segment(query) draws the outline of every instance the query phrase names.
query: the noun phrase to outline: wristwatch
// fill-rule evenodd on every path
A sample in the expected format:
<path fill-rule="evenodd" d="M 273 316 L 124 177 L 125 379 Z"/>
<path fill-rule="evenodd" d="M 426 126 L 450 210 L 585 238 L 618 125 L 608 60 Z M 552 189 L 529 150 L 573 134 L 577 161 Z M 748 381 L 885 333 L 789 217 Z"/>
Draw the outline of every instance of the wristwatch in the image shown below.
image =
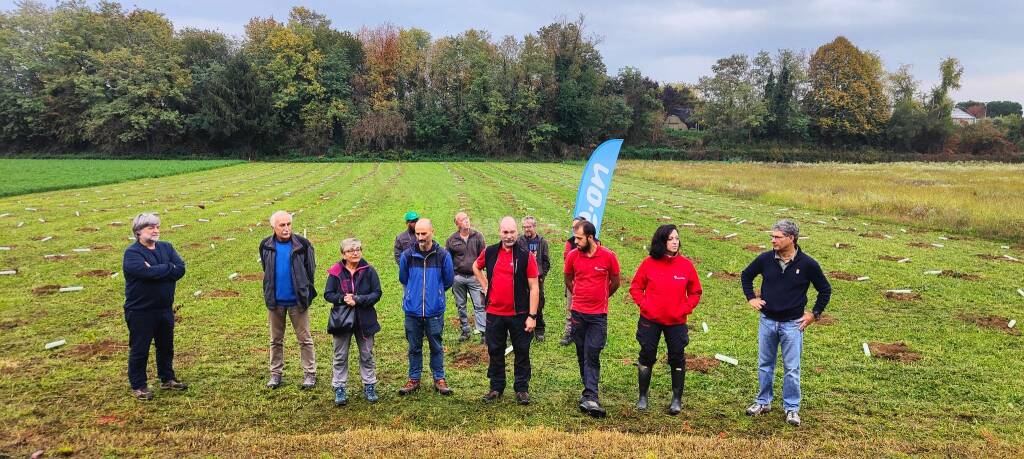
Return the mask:
<path fill-rule="evenodd" d="M 537 319 L 537 314 L 528 314 L 528 317 L 533 319 Z"/>
<path fill-rule="evenodd" d="M 812 311 L 812 313 L 816 321 L 817 320 L 821 318 L 822 312 L 820 311 Z"/>

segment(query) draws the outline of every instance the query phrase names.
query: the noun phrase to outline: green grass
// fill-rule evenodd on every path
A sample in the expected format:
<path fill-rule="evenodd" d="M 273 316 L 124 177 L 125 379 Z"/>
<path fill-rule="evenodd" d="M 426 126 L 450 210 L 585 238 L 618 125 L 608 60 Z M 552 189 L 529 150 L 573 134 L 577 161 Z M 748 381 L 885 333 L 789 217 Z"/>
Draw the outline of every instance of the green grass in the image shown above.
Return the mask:
<path fill-rule="evenodd" d="M 5 178 L 0 184 L 0 196 L 6 196 L 100 185 L 114 183 L 143 178 L 153 178 L 222 167 L 243 162 L 235 160 L 80 160 L 75 159 L 57 160 L 35 159 L 0 159 L 0 176 Z"/>
<path fill-rule="evenodd" d="M 830 163 L 800 164 L 701 162 L 669 163 L 665 162 L 625 161 L 618 167 L 621 172 L 637 178 L 713 193 L 722 193 L 776 205 L 809 207 L 825 212 L 883 218 L 888 221 L 1024 243 L 1024 165 L 992 163 L 897 163 L 863 164 Z"/>
<path fill-rule="evenodd" d="M 487 388 L 486 359 L 479 344 L 457 342 L 454 307 L 449 295 L 446 367 L 455 395 L 445 398 L 425 390 L 401 399 L 394 392 L 404 382 L 407 366 L 400 297 L 390 246 L 407 209 L 435 219 L 439 241 L 455 230 L 450 216 L 464 208 L 489 241 L 496 241 L 498 221 L 504 214 L 536 216 L 554 251 L 552 273 L 561 269 L 559 252 L 579 176 L 579 165 L 482 163 L 354 164 L 255 164 L 72 191 L 43 193 L 0 199 L 0 225 L 5 231 L 0 269 L 17 269 L 17 275 L 0 277 L 0 371 L 0 453 L 15 455 L 64 448 L 82 456 L 192 455 L 303 457 L 322 455 L 498 456 L 512 450 L 543 456 L 685 455 L 738 456 L 1014 456 L 1024 446 L 1021 335 L 964 322 L 961 313 L 1022 319 L 1024 264 L 976 255 L 1024 257 L 1022 247 L 851 216 L 680 188 L 623 174 L 614 182 L 601 238 L 620 258 L 627 281 L 643 257 L 650 235 L 663 219 L 682 225 L 682 251 L 696 259 L 706 294 L 690 319 L 694 326 L 687 354 L 707 358 L 719 353 L 739 358 L 740 366 L 720 365 L 706 374 L 689 372 L 682 416 L 662 414 L 671 394 L 663 346 L 655 370 L 650 413 L 635 412 L 636 309 L 623 289 L 611 299 L 609 342 L 602 356 L 602 398 L 610 417 L 600 421 L 581 415 L 574 406 L 581 387 L 573 349 L 556 345 L 564 315 L 557 277 L 547 283 L 549 341 L 533 346 L 532 405 L 520 408 L 509 395 L 493 406 L 477 401 Z M 339 258 L 338 245 L 345 236 L 361 237 L 366 258 L 379 269 L 385 294 L 378 307 L 383 326 L 375 347 L 382 402 L 372 407 L 357 397 L 345 408 L 334 408 L 329 387 L 331 343 L 325 332 L 328 306 L 318 299 L 312 313 L 321 383 L 313 392 L 299 391 L 298 349 L 292 336 L 286 337 L 286 387 L 272 392 L 262 388 L 267 375 L 267 320 L 259 282 L 227 279 L 231 273 L 257 273 L 256 245 L 269 232 L 265 220 L 277 208 L 295 212 L 294 227 L 316 243 L 321 284 L 327 266 Z M 745 303 L 737 280 L 724 279 L 722 272 L 738 273 L 768 240 L 763 230 L 783 215 L 803 224 L 803 248 L 828 270 L 870 276 L 869 282 L 834 281 L 833 301 L 826 312 L 836 323 L 808 329 L 803 360 L 803 427 L 788 428 L 779 413 L 753 420 L 741 414 L 756 392 L 756 315 Z M 92 268 L 118 271 L 129 232 L 121 223 L 143 209 L 162 212 L 164 240 L 174 243 L 189 266 L 178 286 L 179 322 L 176 334 L 176 370 L 192 387 L 183 394 L 159 393 L 145 405 L 129 398 L 125 371 L 127 333 L 121 313 L 123 278 L 77 277 Z M 908 364 L 863 356 L 862 342 L 906 342 L 922 359 Z M 31 289 L 45 284 L 85 286 L 82 292 L 35 296 Z M 885 299 L 886 289 L 909 289 L 923 295 L 919 301 L 902 302 Z M 981 276 L 977 282 L 925 274 L 929 270 L 949 270 Z M 210 298 L 214 289 L 238 290 L 239 298 Z M 67 339 L 65 347 L 45 352 L 44 342 Z M 454 355 L 480 355 L 477 361 L 456 365 Z M 878 260 L 883 255 L 912 258 L 909 264 Z M 68 254 L 64 261 L 44 261 L 44 254 Z"/>

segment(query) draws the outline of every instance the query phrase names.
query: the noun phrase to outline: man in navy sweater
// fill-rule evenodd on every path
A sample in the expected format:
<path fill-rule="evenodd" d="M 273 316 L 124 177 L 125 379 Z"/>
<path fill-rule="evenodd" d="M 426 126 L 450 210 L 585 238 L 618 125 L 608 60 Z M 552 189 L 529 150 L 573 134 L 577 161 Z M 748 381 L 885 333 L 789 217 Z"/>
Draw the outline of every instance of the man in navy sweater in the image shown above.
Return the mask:
<path fill-rule="evenodd" d="M 818 263 L 802 251 L 797 243 L 799 232 L 798 225 L 788 220 L 780 220 L 772 226 L 772 244 L 774 250 L 762 253 L 742 272 L 741 281 L 744 293 L 750 305 L 760 313 L 758 340 L 758 371 L 759 391 L 754 403 L 747 408 L 746 414 L 754 416 L 770 412 L 773 395 L 773 380 L 778 351 L 781 345 L 784 370 L 782 398 L 787 422 L 794 426 L 800 426 L 799 407 L 801 398 L 800 385 L 800 364 L 804 330 L 821 316 L 831 296 L 831 287 Z M 805 312 L 808 288 L 812 283 L 818 293 L 813 309 L 809 312 Z M 759 297 L 755 294 L 753 280 L 759 274 L 762 278 L 761 292 Z"/>
<path fill-rule="evenodd" d="M 160 231 L 160 219 L 152 213 L 143 213 L 133 219 L 132 228 L 136 242 L 126 249 L 123 259 L 123 269 L 125 281 L 125 318 L 129 331 L 128 375 L 133 395 L 140 400 L 149 400 L 154 396 L 148 387 L 146 369 L 151 343 L 155 341 L 157 374 L 161 381 L 161 388 L 167 390 L 184 390 L 188 387 L 177 380 L 173 367 L 173 343 L 174 321 L 173 305 L 176 281 L 185 275 L 185 264 L 170 243 L 159 241 Z"/>

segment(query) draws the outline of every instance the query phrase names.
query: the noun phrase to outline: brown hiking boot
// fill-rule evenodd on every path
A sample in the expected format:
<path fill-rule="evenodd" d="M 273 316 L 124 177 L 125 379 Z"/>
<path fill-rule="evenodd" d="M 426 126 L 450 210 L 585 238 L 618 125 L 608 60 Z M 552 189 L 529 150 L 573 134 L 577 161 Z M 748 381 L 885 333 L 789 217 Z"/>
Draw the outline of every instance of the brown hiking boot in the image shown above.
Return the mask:
<path fill-rule="evenodd" d="M 453 392 L 447 384 L 445 379 L 441 378 L 434 381 L 434 387 L 435 391 L 436 391 L 442 395 L 451 395 Z"/>
<path fill-rule="evenodd" d="M 420 381 L 418 380 L 409 379 L 403 387 L 398 390 L 399 395 L 406 395 L 420 388 Z"/>
<path fill-rule="evenodd" d="M 153 392 L 146 388 L 142 388 L 140 389 L 136 389 L 132 391 L 132 395 L 138 400 L 142 401 L 146 401 L 151 400 L 154 396 Z"/>
<path fill-rule="evenodd" d="M 182 391 L 187 389 L 188 387 L 186 384 L 174 379 L 162 382 L 161 386 L 160 386 L 162 390 L 177 390 Z"/>

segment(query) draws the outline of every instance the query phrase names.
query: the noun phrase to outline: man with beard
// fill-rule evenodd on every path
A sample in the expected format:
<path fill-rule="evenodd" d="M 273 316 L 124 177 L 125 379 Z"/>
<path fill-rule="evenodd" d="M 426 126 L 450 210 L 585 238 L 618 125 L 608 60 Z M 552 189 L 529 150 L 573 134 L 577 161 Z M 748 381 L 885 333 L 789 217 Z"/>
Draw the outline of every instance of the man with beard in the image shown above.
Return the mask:
<path fill-rule="evenodd" d="M 487 319 L 485 335 L 489 358 L 488 377 L 490 381 L 490 390 L 483 397 L 484 402 L 491 402 L 501 396 L 505 387 L 505 352 L 507 339 L 511 339 L 513 350 L 515 354 L 514 375 L 514 387 L 517 402 L 522 405 L 530 404 L 529 385 L 531 374 L 529 354 L 532 333 L 536 325 L 539 296 L 538 268 L 535 256 L 517 241 L 518 233 L 514 217 L 506 216 L 501 221 L 499 227 L 501 242 L 486 248 L 473 265 L 473 271 L 485 295 Z"/>

